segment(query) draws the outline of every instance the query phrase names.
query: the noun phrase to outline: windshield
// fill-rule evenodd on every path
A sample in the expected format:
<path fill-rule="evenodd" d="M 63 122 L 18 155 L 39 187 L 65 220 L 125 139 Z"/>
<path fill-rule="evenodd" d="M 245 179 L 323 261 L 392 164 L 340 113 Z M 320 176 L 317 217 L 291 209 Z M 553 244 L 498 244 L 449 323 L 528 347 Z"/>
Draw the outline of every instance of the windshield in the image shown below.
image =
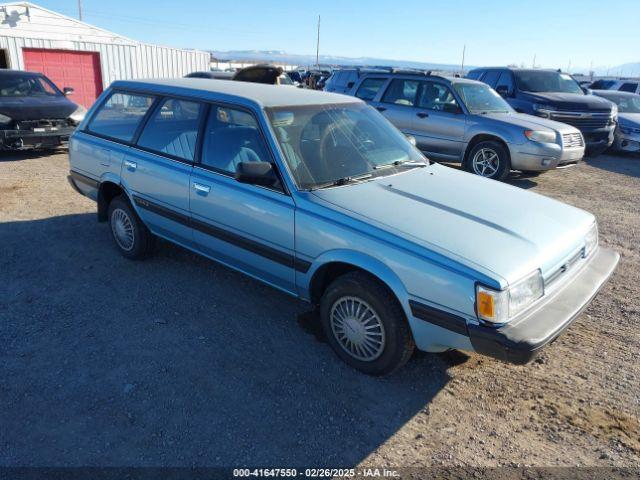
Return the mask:
<path fill-rule="evenodd" d="M 59 96 L 63 94 L 46 78 L 39 76 L 15 74 L 17 75 L 0 75 L 0 97 L 15 97 L 38 96 Z"/>
<path fill-rule="evenodd" d="M 497 93 L 485 84 L 473 83 L 454 83 L 453 86 L 469 111 L 473 114 L 477 114 L 503 112 L 511 112 L 513 111 L 509 104 Z"/>
<path fill-rule="evenodd" d="M 627 96 L 617 95 L 600 95 L 604 98 L 617 104 L 619 113 L 640 113 L 640 95 L 631 95 Z"/>
<path fill-rule="evenodd" d="M 298 186 L 303 189 L 313 189 L 331 185 L 335 183 L 342 184 L 352 180 L 388 175 L 414 166 L 418 167 L 428 165 L 427 160 L 407 139 L 380 114 L 371 107 L 360 103 L 352 104 L 312 105 L 271 108 L 266 111 L 290 170 Z"/>
<path fill-rule="evenodd" d="M 584 94 L 579 85 L 570 75 L 563 73 L 552 71 L 536 71 L 526 70 L 520 71 L 516 70 L 514 73 L 517 84 L 520 90 L 528 92 L 548 92 Z"/>

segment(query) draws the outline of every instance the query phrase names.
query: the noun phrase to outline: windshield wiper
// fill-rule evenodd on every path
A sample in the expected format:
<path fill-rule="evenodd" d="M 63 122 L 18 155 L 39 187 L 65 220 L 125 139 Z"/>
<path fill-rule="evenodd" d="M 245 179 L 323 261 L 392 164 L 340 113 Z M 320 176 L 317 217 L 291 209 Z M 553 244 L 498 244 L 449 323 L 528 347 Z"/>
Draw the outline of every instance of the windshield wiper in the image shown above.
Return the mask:
<path fill-rule="evenodd" d="M 335 186 L 341 186 L 354 183 L 374 177 L 370 172 L 366 174 L 359 175 L 353 176 L 347 176 L 337 179 L 333 181 L 321 184 L 315 186 L 310 190 L 315 190 L 320 189 L 327 188 Z"/>
<path fill-rule="evenodd" d="M 404 160 L 402 161 L 398 160 L 388 164 L 378 165 L 373 168 L 377 170 L 388 168 L 401 166 L 406 167 L 425 167 L 429 164 L 422 162 L 418 162 L 411 160 Z"/>

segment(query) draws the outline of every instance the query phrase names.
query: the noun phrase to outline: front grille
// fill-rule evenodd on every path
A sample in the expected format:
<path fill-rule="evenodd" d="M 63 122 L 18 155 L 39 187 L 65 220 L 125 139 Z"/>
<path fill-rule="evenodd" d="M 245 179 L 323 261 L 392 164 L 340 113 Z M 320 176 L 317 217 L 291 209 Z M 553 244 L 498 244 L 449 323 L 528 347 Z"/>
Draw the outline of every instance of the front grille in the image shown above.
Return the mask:
<path fill-rule="evenodd" d="M 575 148 L 584 146 L 584 141 L 581 133 L 576 132 L 574 133 L 566 133 L 562 134 L 562 142 L 564 148 Z"/>
<path fill-rule="evenodd" d="M 549 275 L 545 281 L 545 287 L 550 285 L 560 277 L 572 268 L 580 259 L 584 257 L 585 251 L 583 247 L 574 255 L 570 258 L 562 265 Z"/>
<path fill-rule="evenodd" d="M 585 128 L 604 128 L 613 124 L 613 120 L 609 112 L 597 113 L 573 112 L 566 112 L 560 111 L 558 112 L 552 112 L 550 118 L 553 120 L 568 124 L 580 129 Z"/>
<path fill-rule="evenodd" d="M 37 120 L 24 120 L 16 122 L 16 128 L 20 130 L 32 130 L 35 128 L 50 128 L 52 127 L 61 128 L 69 126 L 67 119 L 41 119 Z"/>

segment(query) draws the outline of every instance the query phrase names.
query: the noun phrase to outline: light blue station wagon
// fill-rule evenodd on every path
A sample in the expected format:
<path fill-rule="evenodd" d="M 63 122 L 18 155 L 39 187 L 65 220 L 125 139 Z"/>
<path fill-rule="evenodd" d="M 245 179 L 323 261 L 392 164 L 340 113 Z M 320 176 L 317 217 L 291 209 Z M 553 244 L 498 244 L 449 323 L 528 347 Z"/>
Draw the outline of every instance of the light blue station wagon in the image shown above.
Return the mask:
<path fill-rule="evenodd" d="M 619 254 L 599 246 L 596 221 L 590 213 L 539 195 L 430 162 L 378 112 L 357 98 L 308 90 L 221 80 L 184 79 L 116 82 L 103 93 L 70 140 L 70 183 L 76 191 L 97 201 L 98 220 L 108 221 L 117 248 L 128 258 L 142 258 L 150 252 L 156 237 L 167 239 L 314 304 L 331 347 L 348 364 L 369 374 L 386 374 L 406 363 L 415 348 L 436 353 L 452 348 L 476 352 L 514 363 L 525 363 L 569 326 L 602 287 L 617 265 Z"/>

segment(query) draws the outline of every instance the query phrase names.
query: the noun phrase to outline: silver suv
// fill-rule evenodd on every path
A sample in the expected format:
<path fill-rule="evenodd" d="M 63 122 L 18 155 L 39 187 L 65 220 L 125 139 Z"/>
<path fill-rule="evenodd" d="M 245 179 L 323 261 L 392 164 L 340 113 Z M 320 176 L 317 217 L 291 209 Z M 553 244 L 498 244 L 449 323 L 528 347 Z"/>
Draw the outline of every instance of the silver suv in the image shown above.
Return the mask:
<path fill-rule="evenodd" d="M 585 148 L 584 138 L 579 130 L 569 125 L 517 112 L 499 95 L 484 83 L 462 78 L 452 78 L 420 73 L 402 72 L 368 74 L 362 76 L 349 93 L 364 100 L 377 109 L 400 130 L 407 135 L 415 137 L 417 146 L 430 157 L 437 160 L 461 163 L 466 170 L 484 177 L 501 180 L 505 178 L 512 169 L 531 174 L 539 173 L 564 164 L 573 163 L 583 159 Z"/>

